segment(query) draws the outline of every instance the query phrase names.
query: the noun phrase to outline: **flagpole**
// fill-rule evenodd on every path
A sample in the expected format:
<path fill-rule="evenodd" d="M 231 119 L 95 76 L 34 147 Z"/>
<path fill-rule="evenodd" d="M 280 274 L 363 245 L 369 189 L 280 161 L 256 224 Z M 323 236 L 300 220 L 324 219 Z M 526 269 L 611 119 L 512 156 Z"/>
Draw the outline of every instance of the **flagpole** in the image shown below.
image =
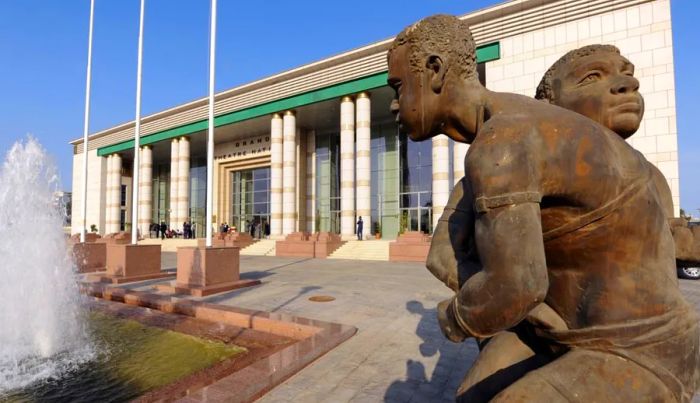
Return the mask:
<path fill-rule="evenodd" d="M 136 114 L 135 121 L 134 144 L 133 174 L 132 183 L 132 223 L 131 228 L 132 236 L 131 243 L 135 245 L 138 241 L 138 210 L 140 154 L 140 124 L 141 110 L 142 64 L 143 42 L 144 20 L 145 0 L 141 0 L 140 5 L 140 19 L 138 45 L 137 78 L 136 101 Z"/>
<path fill-rule="evenodd" d="M 88 143 L 89 121 L 90 105 L 91 83 L 91 70 L 92 48 L 94 13 L 94 0 L 91 0 L 89 26 L 88 51 L 86 86 L 84 121 L 83 146 L 83 177 L 82 200 L 82 226 L 80 236 L 80 242 L 84 243 L 86 239 L 87 225 L 86 215 L 87 213 L 87 190 L 88 168 Z"/>
<path fill-rule="evenodd" d="M 211 0 L 210 33 L 209 81 L 209 113 L 207 147 L 207 161 L 206 216 L 206 247 L 212 247 L 212 229 L 213 191 L 213 161 L 214 139 L 214 118 L 215 64 L 216 34 L 216 26 L 217 0 Z"/>

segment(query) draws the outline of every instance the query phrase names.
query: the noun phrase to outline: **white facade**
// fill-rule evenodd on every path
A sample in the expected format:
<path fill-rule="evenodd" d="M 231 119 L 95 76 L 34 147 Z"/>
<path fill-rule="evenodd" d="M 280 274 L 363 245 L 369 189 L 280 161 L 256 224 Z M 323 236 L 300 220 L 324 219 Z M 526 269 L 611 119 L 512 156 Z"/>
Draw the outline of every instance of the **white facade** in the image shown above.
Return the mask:
<path fill-rule="evenodd" d="M 499 54 L 485 62 L 486 87 L 494 91 L 513 92 L 532 97 L 543 74 L 560 57 L 568 51 L 589 44 L 613 44 L 635 65 L 646 107 L 641 128 L 627 141 L 658 167 L 668 180 L 677 215 L 679 211 L 679 183 L 672 32 L 669 0 L 515 0 L 462 16 L 469 23 L 478 45 L 498 44 Z M 270 237 L 280 238 L 292 232 L 317 230 L 319 198 L 325 196 L 317 192 L 317 180 L 325 173 L 317 171 L 316 128 L 313 122 L 334 119 L 339 148 L 339 205 L 336 212 L 341 222 L 339 232 L 346 238 L 352 238 L 358 215 L 366 222 L 364 233 L 369 234 L 369 214 L 376 214 L 378 188 L 371 184 L 375 167 L 370 164 L 378 124 L 388 121 L 387 86 L 381 85 L 338 94 L 332 99 L 293 106 L 286 105 L 249 119 L 235 130 L 220 127 L 228 137 L 215 145 L 214 223 L 226 222 L 231 215 L 229 175 L 237 170 L 270 167 Z M 217 94 L 216 115 L 221 116 L 315 91 L 325 90 L 380 74 L 387 70 L 386 52 L 391 40 L 386 40 Z M 158 164 L 170 164 L 169 208 L 172 227 L 181 228 L 195 202 L 190 199 L 191 170 L 202 131 L 162 137 L 153 147 L 153 179 Z M 92 135 L 88 155 L 88 193 L 87 226 L 96 225 L 101 233 L 110 229 L 109 194 L 108 157 L 115 152 L 130 153 L 119 145 L 133 138 L 133 121 Z M 434 225 L 443 209 L 453 185 L 463 176 L 466 145 L 452 144 L 442 136 L 432 141 L 432 212 Z M 143 118 L 142 136 L 161 134 L 206 118 L 206 100 L 202 99 Z M 75 141 L 73 185 L 81 187 L 83 147 L 81 139 Z M 73 192 L 72 233 L 79 232 L 82 221 L 81 192 Z M 121 180 L 130 194 L 131 178 L 125 175 Z M 318 105 L 330 106 L 327 112 Z"/>
<path fill-rule="evenodd" d="M 487 88 L 494 91 L 512 92 L 532 97 L 545 71 L 566 52 L 579 47 L 594 44 L 611 44 L 617 46 L 623 55 L 635 65 L 635 75 L 641 84 L 639 90 L 645 101 L 645 114 L 640 129 L 627 141 L 644 155 L 647 159 L 658 167 L 668 180 L 672 192 L 675 212 L 678 216 L 680 206 L 677 132 L 676 123 L 674 68 L 671 23 L 670 0 L 660 0 L 629 6 L 625 8 L 588 17 L 584 15 L 576 20 L 500 39 L 501 59 L 486 64 Z"/>

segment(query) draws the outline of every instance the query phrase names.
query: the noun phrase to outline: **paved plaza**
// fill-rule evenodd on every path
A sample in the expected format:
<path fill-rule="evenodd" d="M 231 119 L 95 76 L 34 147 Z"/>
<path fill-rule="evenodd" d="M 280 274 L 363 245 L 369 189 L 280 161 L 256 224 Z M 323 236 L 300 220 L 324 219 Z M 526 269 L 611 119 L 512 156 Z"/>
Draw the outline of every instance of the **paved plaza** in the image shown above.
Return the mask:
<path fill-rule="evenodd" d="M 442 336 L 437 323 L 435 309 L 438 302 L 450 296 L 452 292 L 431 276 L 422 263 L 364 262 L 348 260 L 334 260 L 241 256 L 241 278 L 262 280 L 262 285 L 206 298 L 207 301 L 253 309 L 290 313 L 295 315 L 356 326 L 358 330 L 356 335 L 265 395 L 260 402 L 443 402 L 453 401 L 458 385 L 479 351 L 473 341 L 460 344 L 451 343 Z M 700 309 L 700 282 L 680 280 L 682 290 L 690 302 Z M 175 253 L 164 252 L 163 268 L 175 268 Z M 312 302 L 308 298 L 321 295 L 335 297 L 332 302 Z M 133 288 L 147 289 L 157 282 L 134 283 Z"/>

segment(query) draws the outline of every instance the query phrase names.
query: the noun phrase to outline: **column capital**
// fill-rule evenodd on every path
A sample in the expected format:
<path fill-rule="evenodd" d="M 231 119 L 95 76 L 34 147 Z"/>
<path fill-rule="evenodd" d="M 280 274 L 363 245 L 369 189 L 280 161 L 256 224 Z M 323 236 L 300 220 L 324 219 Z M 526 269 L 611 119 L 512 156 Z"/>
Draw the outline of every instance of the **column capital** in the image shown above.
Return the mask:
<path fill-rule="evenodd" d="M 144 145 L 140 147 L 143 150 L 147 150 L 151 149 L 151 146 L 149 145 Z"/>
<path fill-rule="evenodd" d="M 177 143 L 179 140 L 179 138 L 175 137 L 177 138 L 173 138 L 171 142 L 172 143 Z"/>
<path fill-rule="evenodd" d="M 370 98 L 370 93 L 365 91 L 363 91 L 356 95 L 357 100 L 358 99 L 365 98 Z"/>
<path fill-rule="evenodd" d="M 189 139 L 185 136 L 181 136 L 179 139 L 179 141 L 189 141 Z"/>
<path fill-rule="evenodd" d="M 296 114 L 295 110 L 287 110 L 284 112 L 284 116 L 295 116 Z"/>
<path fill-rule="evenodd" d="M 353 102 L 353 98 L 350 96 L 346 96 L 348 95 L 341 97 L 341 103 L 348 102 Z"/>
<path fill-rule="evenodd" d="M 279 112 L 278 114 L 277 112 L 272 114 L 272 119 L 281 119 L 282 117 Z"/>

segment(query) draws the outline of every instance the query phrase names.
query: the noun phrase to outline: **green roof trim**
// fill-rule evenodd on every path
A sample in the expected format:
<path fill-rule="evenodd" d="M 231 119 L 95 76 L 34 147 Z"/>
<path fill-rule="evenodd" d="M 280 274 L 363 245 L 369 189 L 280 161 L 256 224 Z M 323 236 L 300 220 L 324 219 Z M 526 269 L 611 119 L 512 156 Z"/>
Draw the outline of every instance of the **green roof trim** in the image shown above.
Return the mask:
<path fill-rule="evenodd" d="M 386 86 L 388 74 L 386 71 L 361 78 L 319 89 L 228 113 L 215 117 L 215 127 L 227 125 L 270 114 L 352 94 Z M 205 119 L 155 133 L 141 137 L 140 145 L 147 145 L 174 138 L 188 135 L 208 129 L 208 120 Z M 480 46 L 476 50 L 478 62 L 485 62 L 500 59 L 500 44 L 497 42 Z M 134 145 L 134 139 L 98 148 L 97 156 L 103 156 L 122 151 L 133 149 Z"/>
<path fill-rule="evenodd" d="M 476 54 L 477 62 L 483 63 L 500 59 L 500 42 L 494 42 L 492 43 L 478 46 L 476 50 Z"/>

